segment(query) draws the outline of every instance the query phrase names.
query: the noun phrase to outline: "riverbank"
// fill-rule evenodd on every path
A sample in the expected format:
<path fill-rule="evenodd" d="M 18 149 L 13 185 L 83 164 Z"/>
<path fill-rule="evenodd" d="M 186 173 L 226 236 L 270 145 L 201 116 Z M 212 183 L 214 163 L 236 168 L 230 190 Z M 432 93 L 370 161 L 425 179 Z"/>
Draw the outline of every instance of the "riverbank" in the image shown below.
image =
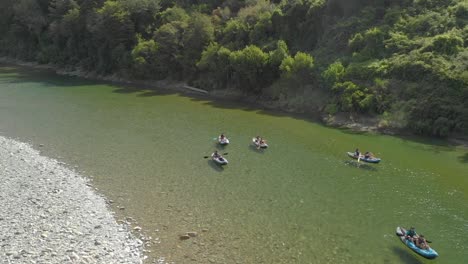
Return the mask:
<path fill-rule="evenodd" d="M 90 186 L 89 181 L 77 173 L 65 167 L 63 163 L 43 156 L 29 145 L 0 136 L 0 170 L 2 171 L 0 185 L 0 195 L 2 202 L 0 209 L 0 232 L 2 236 L 0 243 L 0 255 L 5 263 L 130 263 L 143 263 L 143 242 L 130 233 L 129 225 L 117 223 L 113 215 L 107 206 L 104 198 L 95 192 Z"/>
<path fill-rule="evenodd" d="M 397 127 L 388 125 L 379 118 L 374 116 L 368 116 L 349 113 L 338 113 L 334 115 L 330 115 L 325 113 L 319 109 L 300 110 L 300 108 L 288 106 L 285 102 L 266 100 L 259 98 L 247 98 L 239 91 L 231 89 L 224 89 L 209 91 L 191 86 L 184 82 L 171 80 L 146 81 L 144 80 L 129 80 L 115 74 L 111 75 L 101 75 L 96 73 L 83 71 L 83 70 L 70 67 L 64 68 L 51 64 L 42 64 L 4 57 L 0 57 L 0 63 L 2 63 L 52 71 L 59 75 L 72 76 L 91 80 L 111 82 L 120 85 L 128 85 L 144 87 L 144 89 L 159 89 L 175 91 L 197 97 L 202 97 L 214 100 L 226 100 L 244 103 L 261 110 L 266 110 L 276 112 L 281 112 L 307 119 L 313 120 L 327 126 L 342 129 L 347 129 L 356 132 L 366 132 L 398 136 L 409 137 L 416 136 L 410 131 Z M 451 135 L 447 140 L 450 144 L 468 147 L 468 135 Z"/>
<path fill-rule="evenodd" d="M 209 91 L 191 86 L 184 82 L 169 80 L 149 81 L 141 80 L 129 80 L 121 77 L 116 74 L 110 75 L 102 75 L 71 67 L 64 68 L 53 64 L 40 64 L 36 62 L 29 62 L 7 57 L 0 57 L 0 63 L 8 64 L 37 69 L 52 71 L 60 75 L 77 77 L 91 80 L 111 82 L 120 85 L 126 85 L 139 86 L 145 89 L 159 89 L 175 91 L 192 95 L 198 97 L 204 97 L 215 100 L 226 100 L 240 102 L 259 109 L 286 113 L 303 117 L 322 123 L 329 126 L 340 128 L 347 128 L 358 131 L 376 132 L 379 130 L 378 125 L 378 120 L 373 120 L 367 119 L 367 121 L 357 122 L 358 119 L 351 117 L 345 118 L 345 115 L 337 115 L 333 117 L 324 114 L 317 109 L 306 111 L 299 110 L 295 107 L 288 106 L 285 102 L 267 100 L 260 98 L 249 98 L 245 96 L 239 91 L 231 89 L 221 89 Z"/>

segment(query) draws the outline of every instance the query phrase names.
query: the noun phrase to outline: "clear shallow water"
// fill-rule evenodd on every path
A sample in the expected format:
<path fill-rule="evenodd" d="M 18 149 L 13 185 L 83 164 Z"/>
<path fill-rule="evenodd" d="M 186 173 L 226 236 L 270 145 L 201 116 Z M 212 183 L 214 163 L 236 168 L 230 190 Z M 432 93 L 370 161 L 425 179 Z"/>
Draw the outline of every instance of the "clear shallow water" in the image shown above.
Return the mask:
<path fill-rule="evenodd" d="M 186 263 L 462 263 L 468 259 L 468 151 L 442 142 L 351 133 L 323 127 L 307 120 L 259 111 L 242 105 L 187 97 L 166 91 L 155 91 L 117 86 L 6 66 L 0 68 L 0 134 L 31 142 L 49 156 L 58 157 L 94 179 L 95 187 L 112 200 L 119 217 L 132 216 L 147 235 L 158 238 L 148 254 L 152 258 L 164 257 L 167 262 Z M 393 234 L 397 225 L 413 225 L 430 239 L 441 257 L 433 261 L 426 260 L 409 251 Z M 229 166 L 221 168 L 203 158 L 217 148 L 214 138 L 221 132 L 225 132 L 232 143 L 219 151 L 228 153 Z M 357 145 L 362 151 L 370 150 L 382 157 L 382 163 L 377 165 L 359 164 L 346 157 L 345 152 L 353 150 Z M 258 134 L 267 138 L 271 148 L 259 152 L 250 146 L 250 139 Z M 196 230 L 199 236 L 182 242 L 177 235 Z M 126 210 L 117 210 L 122 205 Z"/>

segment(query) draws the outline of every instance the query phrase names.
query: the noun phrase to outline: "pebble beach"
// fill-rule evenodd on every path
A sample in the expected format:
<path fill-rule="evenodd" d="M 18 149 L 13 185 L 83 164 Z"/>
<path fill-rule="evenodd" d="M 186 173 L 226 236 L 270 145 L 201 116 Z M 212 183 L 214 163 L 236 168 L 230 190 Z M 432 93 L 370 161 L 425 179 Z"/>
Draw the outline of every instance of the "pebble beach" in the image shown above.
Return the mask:
<path fill-rule="evenodd" d="M 0 263 L 104 263 L 108 264 L 117 263 L 142 263 L 144 258 L 143 253 L 143 242 L 132 234 L 128 225 L 117 223 L 112 211 L 107 206 L 105 198 L 94 191 L 88 180 L 59 161 L 43 156 L 28 144 L 0 136 L 0 199 L 1 203 L 0 212 Z"/>

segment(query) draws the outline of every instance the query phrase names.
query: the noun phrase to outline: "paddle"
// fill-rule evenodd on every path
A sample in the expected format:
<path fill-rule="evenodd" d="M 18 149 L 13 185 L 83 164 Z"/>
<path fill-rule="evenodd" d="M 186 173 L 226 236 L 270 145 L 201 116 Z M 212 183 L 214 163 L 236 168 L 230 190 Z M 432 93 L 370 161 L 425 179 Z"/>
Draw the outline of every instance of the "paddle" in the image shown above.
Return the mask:
<path fill-rule="evenodd" d="M 212 157 L 210 156 L 206 156 L 202 157 L 205 158 L 205 159 L 209 157 Z M 221 155 L 228 155 L 228 153 L 224 153 Z"/>

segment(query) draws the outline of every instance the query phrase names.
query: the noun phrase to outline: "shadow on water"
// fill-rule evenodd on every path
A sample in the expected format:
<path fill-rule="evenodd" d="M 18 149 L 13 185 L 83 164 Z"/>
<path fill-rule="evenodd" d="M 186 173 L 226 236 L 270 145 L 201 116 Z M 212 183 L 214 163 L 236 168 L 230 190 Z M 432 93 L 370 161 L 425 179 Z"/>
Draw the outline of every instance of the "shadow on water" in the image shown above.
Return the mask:
<path fill-rule="evenodd" d="M 117 88 L 112 92 L 122 94 L 127 94 L 140 93 L 136 96 L 141 97 L 146 97 L 161 96 L 165 95 L 178 94 L 179 92 L 177 91 L 163 88 L 159 88 L 148 84 L 138 84 L 116 83 L 111 83 Z"/>
<path fill-rule="evenodd" d="M 400 135 L 396 137 L 402 138 L 401 139 L 405 142 L 412 143 L 416 142 L 422 144 L 424 149 L 427 150 L 433 151 L 434 153 L 438 153 L 442 151 L 448 151 L 456 149 L 454 148 L 461 145 L 460 143 L 457 143 L 453 141 L 449 141 L 444 139 L 427 137 L 411 135 Z M 431 147 L 428 150 L 427 147 Z"/>
<path fill-rule="evenodd" d="M 399 257 L 402 262 L 402 263 L 409 264 L 422 264 L 425 263 L 421 261 L 418 256 L 417 256 L 413 253 L 409 251 L 398 247 L 394 247 L 393 250 L 394 253 Z"/>
<path fill-rule="evenodd" d="M 125 94 L 139 93 L 137 97 L 148 97 L 175 94 L 179 94 L 190 99 L 213 107 L 225 109 L 237 109 L 262 114 L 279 117 L 287 117 L 305 121 L 321 125 L 327 127 L 321 120 L 319 113 L 312 111 L 303 114 L 297 113 L 290 113 L 279 110 L 267 109 L 263 106 L 255 102 L 255 98 L 246 99 L 239 96 L 235 96 L 227 99 L 209 95 L 196 93 L 190 90 L 165 88 L 161 85 L 137 82 L 131 83 L 104 81 L 96 79 L 87 79 L 78 77 L 58 75 L 53 69 L 36 68 L 25 66 L 20 66 L 8 64 L 0 64 L 0 74 L 15 74 L 14 79 L 7 82 L 17 83 L 26 82 L 38 82 L 53 86 L 70 87 L 88 85 L 98 85 L 107 84 L 115 87 L 114 93 Z M 436 152 L 447 150 L 451 150 L 460 144 L 455 142 L 451 142 L 446 140 L 413 136 L 400 135 L 399 137 L 405 141 L 412 142 L 422 143 L 424 149 Z M 341 129 L 344 133 L 360 135 L 380 135 L 377 133 L 371 133 L 363 131 L 357 131 L 350 129 Z M 460 162 L 468 162 L 468 154 L 460 158 Z"/>
<path fill-rule="evenodd" d="M 468 152 L 463 155 L 458 157 L 459 161 L 463 163 L 468 163 Z"/>
<path fill-rule="evenodd" d="M 354 130 L 349 128 L 336 128 L 338 129 L 342 132 L 346 134 L 359 135 L 363 135 L 367 134 L 369 135 L 373 134 L 367 131 Z"/>
<path fill-rule="evenodd" d="M 0 74 L 15 74 L 14 79 L 6 81 L 9 83 L 20 83 L 35 82 L 50 86 L 70 87 L 87 85 L 106 84 L 106 82 L 98 80 L 91 80 L 83 78 L 79 78 L 71 76 L 59 75 L 52 69 L 35 68 L 26 66 L 18 66 L 6 64 L 0 64 Z"/>
<path fill-rule="evenodd" d="M 224 171 L 224 167 L 223 166 L 218 164 L 215 162 L 210 158 L 209 158 L 207 162 L 208 162 L 209 166 L 213 168 L 215 170 L 219 172 L 220 172 Z"/>
<path fill-rule="evenodd" d="M 264 154 L 265 149 L 259 148 L 259 149 L 255 146 L 253 144 L 249 144 L 248 147 L 251 151 L 261 154 Z"/>
<path fill-rule="evenodd" d="M 371 165 L 360 162 L 359 162 L 352 160 L 347 160 L 343 162 L 345 163 L 344 164 L 348 166 L 353 167 L 360 169 L 371 171 L 375 171 L 379 170 L 375 167 Z"/>

